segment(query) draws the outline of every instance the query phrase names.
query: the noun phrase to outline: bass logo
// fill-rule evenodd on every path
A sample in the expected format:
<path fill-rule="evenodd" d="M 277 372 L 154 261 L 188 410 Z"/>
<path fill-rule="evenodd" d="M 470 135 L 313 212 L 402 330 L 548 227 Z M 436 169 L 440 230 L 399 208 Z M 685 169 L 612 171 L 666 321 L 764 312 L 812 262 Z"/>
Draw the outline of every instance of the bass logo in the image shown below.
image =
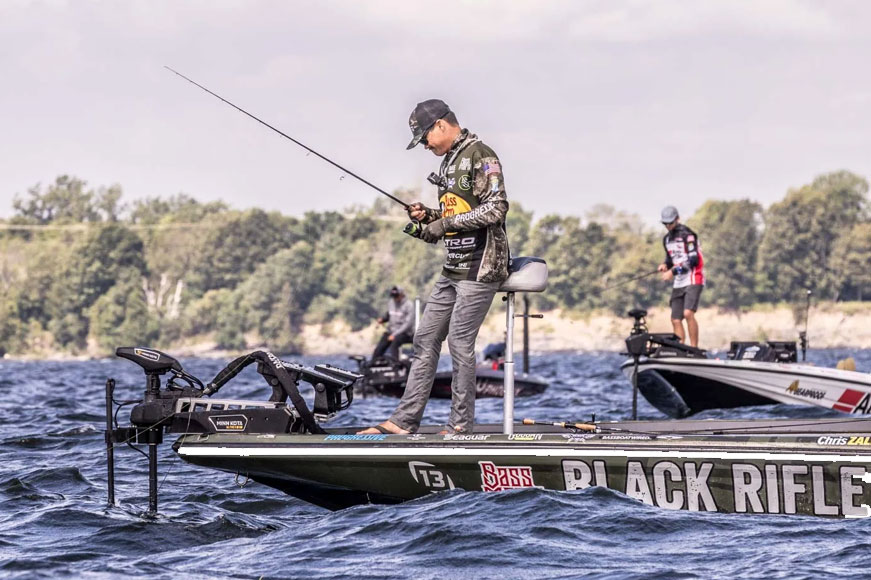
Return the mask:
<path fill-rule="evenodd" d="M 408 467 L 415 482 L 424 486 L 433 491 L 454 490 L 455 486 L 450 476 L 446 474 L 431 464 L 418 461 L 409 461 Z"/>
<path fill-rule="evenodd" d="M 479 464 L 481 470 L 482 486 L 482 490 L 486 492 L 501 491 L 513 489 L 536 487 L 541 487 L 535 485 L 532 472 L 532 468 L 528 466 L 497 466 L 493 462 L 485 461 L 480 461 Z"/>

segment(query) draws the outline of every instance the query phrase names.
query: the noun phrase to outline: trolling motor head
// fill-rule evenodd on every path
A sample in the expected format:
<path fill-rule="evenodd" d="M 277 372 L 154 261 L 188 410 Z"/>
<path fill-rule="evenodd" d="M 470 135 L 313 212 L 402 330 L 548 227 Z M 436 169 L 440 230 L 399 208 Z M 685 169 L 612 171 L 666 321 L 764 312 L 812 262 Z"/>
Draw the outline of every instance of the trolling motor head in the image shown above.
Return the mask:
<path fill-rule="evenodd" d="M 145 373 L 147 382 L 144 400 L 131 409 L 131 423 L 140 426 L 152 426 L 163 422 L 174 414 L 174 405 L 177 399 L 184 397 L 201 397 L 203 393 L 203 385 L 200 380 L 184 371 L 180 363 L 172 357 L 160 351 L 153 349 L 138 347 L 121 347 L 116 350 L 116 355 L 131 361 L 140 366 Z M 173 374 L 167 382 L 166 391 L 160 391 L 161 383 L 160 376 L 169 372 Z M 175 381 L 183 381 L 185 385 L 180 385 Z"/>
<path fill-rule="evenodd" d="M 642 334 L 648 331 L 645 318 L 647 315 L 647 311 L 640 308 L 630 310 L 627 314 L 627 316 L 634 318 L 634 322 L 631 334 L 632 335 Z"/>

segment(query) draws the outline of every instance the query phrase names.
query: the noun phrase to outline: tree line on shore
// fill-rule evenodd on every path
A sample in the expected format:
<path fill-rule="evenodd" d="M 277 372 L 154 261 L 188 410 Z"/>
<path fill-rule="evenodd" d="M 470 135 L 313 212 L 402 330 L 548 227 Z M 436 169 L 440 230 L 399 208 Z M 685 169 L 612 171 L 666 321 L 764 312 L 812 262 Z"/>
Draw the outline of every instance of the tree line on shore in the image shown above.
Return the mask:
<path fill-rule="evenodd" d="M 13 202 L 14 217 L 0 223 L 0 354 L 109 352 L 121 344 L 167 345 L 199 339 L 213 339 L 221 348 L 244 349 L 247 342 L 262 342 L 278 352 L 302 352 L 301 329 L 304 324 L 344 320 L 355 330 L 367 326 L 384 308 L 387 289 L 395 283 L 405 287 L 409 296 L 426 296 L 443 262 L 443 249 L 401 234 L 404 212 L 385 200 L 344 212 L 310 212 L 299 218 L 256 209 L 236 210 L 221 202 L 202 203 L 185 194 L 124 202 L 119 186 L 90 188 L 84 180 L 64 175 L 47 186 L 35 186 Z M 821 175 L 767 208 L 752 200 L 708 201 L 684 221 L 698 233 L 706 264 L 707 284 L 702 303 L 738 311 L 760 303 L 797 302 L 809 288 L 819 300 L 871 300 L 871 217 L 867 179 L 845 170 Z M 661 305 L 668 301 L 668 284 L 653 275 L 612 288 L 616 284 L 654 269 L 663 259 L 662 230 L 649 229 L 637 215 L 598 205 L 584 216 L 535 215 L 514 202 L 508 214 L 509 241 L 514 255 L 535 255 L 547 259 L 551 275 L 548 291 L 533 298 L 537 309 L 606 310 L 620 313 L 631 307 Z M 395 194 L 410 202 L 420 195 L 403 189 Z"/>

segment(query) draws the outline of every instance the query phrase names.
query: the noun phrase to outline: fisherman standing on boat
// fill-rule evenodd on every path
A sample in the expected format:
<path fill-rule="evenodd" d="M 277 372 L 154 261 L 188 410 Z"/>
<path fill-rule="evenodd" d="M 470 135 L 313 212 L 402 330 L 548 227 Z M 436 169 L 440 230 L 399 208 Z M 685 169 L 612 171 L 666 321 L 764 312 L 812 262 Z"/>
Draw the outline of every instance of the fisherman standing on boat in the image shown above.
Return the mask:
<path fill-rule="evenodd" d="M 704 263 L 697 234 L 680 222 L 678 210 L 672 206 L 666 206 L 661 213 L 661 221 L 668 231 L 662 240 L 665 251 L 665 261 L 657 268 L 662 274 L 662 279 L 666 281 L 674 279 L 672 294 L 670 301 L 674 333 L 684 342 L 686 337 L 682 322 L 685 317 L 691 346 L 698 348 L 699 327 L 695 316 L 705 281 L 703 267 Z"/>
<path fill-rule="evenodd" d="M 377 319 L 378 324 L 387 323 L 387 329 L 382 335 L 372 355 L 372 361 L 382 356 L 386 356 L 395 360 L 399 360 L 399 348 L 404 344 L 412 342 L 414 331 L 414 306 L 407 298 L 401 287 L 393 286 L 389 292 L 390 298 L 386 313 Z"/>
<path fill-rule="evenodd" d="M 409 206 L 409 216 L 422 224 L 420 239 L 433 244 L 442 239 L 447 253 L 443 270 L 432 291 L 414 338 L 414 355 L 403 397 L 390 419 L 361 433 L 405 433 L 417 431 L 429 398 L 443 341 L 447 337 L 453 365 L 451 412 L 447 432 L 472 433 L 476 392 L 475 341 L 499 285 L 506 279 L 509 255 L 505 223 L 508 204 L 500 161 L 495 153 L 467 129 L 461 128 L 455 115 L 442 100 L 433 99 L 417 104 L 408 121 L 414 137 L 406 149 L 411 149 L 421 143 L 436 156 L 444 157 L 438 174 L 431 174 L 429 180 L 438 186 L 439 209 L 432 209 L 417 201 Z"/>

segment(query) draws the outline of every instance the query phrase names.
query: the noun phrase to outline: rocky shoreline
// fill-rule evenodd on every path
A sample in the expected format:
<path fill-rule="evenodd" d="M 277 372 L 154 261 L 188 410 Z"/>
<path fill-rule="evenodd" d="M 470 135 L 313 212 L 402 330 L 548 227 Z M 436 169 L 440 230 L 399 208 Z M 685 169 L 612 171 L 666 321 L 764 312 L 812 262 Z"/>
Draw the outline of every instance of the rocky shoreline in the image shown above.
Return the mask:
<path fill-rule="evenodd" d="M 621 351 L 624 347 L 623 340 L 631 328 L 632 320 L 609 312 L 579 312 L 556 310 L 544 313 L 544 318 L 530 320 L 530 352 Z M 716 308 L 702 308 L 697 315 L 700 326 L 700 347 L 715 351 L 728 349 L 731 340 L 797 340 L 799 331 L 804 328 L 802 311 L 798 317 L 802 323 L 797 324 L 794 309 L 788 305 L 766 306 L 739 313 L 722 311 Z M 810 308 L 809 348 L 844 348 L 871 349 L 871 303 L 823 303 Z M 329 324 L 306 325 L 303 334 L 306 356 L 332 356 L 369 353 L 383 329 L 375 324 L 353 333 L 344 321 Z M 170 345 L 156 345 L 176 357 L 230 358 L 240 352 L 218 349 L 214 341 L 205 336 L 202 340 Z M 504 337 L 504 309 L 494 307 L 483 326 L 478 341 L 479 348 Z M 76 355 L 51 352 L 22 355 L 7 354 L 3 360 L 87 360 L 103 357 L 95 349 L 86 354 Z M 649 310 L 648 325 L 652 332 L 671 332 L 669 309 L 658 307 Z M 252 336 L 248 341 L 248 350 L 270 348 Z M 522 347 L 522 336 L 518 322 L 515 345 L 518 353 Z"/>

